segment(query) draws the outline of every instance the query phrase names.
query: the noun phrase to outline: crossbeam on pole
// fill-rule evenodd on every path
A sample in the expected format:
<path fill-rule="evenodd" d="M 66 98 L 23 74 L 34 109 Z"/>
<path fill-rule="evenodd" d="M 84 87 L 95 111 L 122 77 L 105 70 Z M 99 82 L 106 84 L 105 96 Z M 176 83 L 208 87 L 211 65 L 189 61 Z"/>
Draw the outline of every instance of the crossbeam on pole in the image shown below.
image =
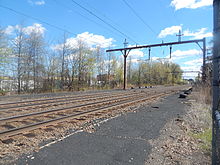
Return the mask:
<path fill-rule="evenodd" d="M 192 40 L 177 42 L 172 42 L 157 44 L 148 45 L 138 46 L 123 48 L 116 49 L 112 49 L 106 50 L 106 52 L 121 51 L 125 50 L 140 49 L 144 48 L 157 47 L 165 46 L 174 45 L 182 44 L 193 43 L 204 42 L 205 38 L 204 39 Z"/>

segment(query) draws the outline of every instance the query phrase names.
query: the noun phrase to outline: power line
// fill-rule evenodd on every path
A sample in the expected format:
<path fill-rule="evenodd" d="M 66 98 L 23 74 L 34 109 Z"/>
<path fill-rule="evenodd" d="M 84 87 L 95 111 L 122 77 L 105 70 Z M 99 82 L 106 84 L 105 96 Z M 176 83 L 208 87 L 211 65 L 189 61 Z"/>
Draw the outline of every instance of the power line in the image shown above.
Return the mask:
<path fill-rule="evenodd" d="M 0 6 L 0 7 L 11 11 L 17 14 L 30 18 L 34 20 L 36 20 L 42 23 L 47 24 L 47 25 L 59 30 L 67 32 L 71 34 L 78 35 L 65 29 L 55 25 L 49 23 L 40 19 L 26 14 L 21 12 L 5 6 L 1 5 Z"/>
<path fill-rule="evenodd" d="M 171 13 L 168 14 L 168 16 L 172 16 L 173 21 L 177 22 L 175 23 L 178 24 L 182 24 L 182 23 L 178 17 L 177 14 L 179 13 L 175 11 L 177 10 L 173 10 L 169 12 Z M 161 6 L 165 6 L 166 5 L 166 1 L 162 0 L 158 0 L 161 2 L 159 2 Z M 169 19 L 168 17 L 167 19 Z"/>
<path fill-rule="evenodd" d="M 107 30 L 113 32 L 111 33 L 116 33 L 114 31 L 106 27 L 104 27 L 104 26 L 89 18 L 78 12 L 74 10 L 68 6 L 61 3 L 56 0 L 53 1 L 64 8 L 71 10 L 72 10 L 79 15 L 85 19 L 91 22 L 92 22 L 97 25 L 102 27 Z M 125 37 L 123 35 L 120 36 Z"/>
<path fill-rule="evenodd" d="M 157 34 L 151 27 L 151 26 L 146 23 L 139 15 L 131 6 L 131 4 L 130 6 L 126 0 L 122 0 L 127 6 L 134 14 L 135 16 L 139 18 L 139 19 L 147 28 L 151 30 L 151 32 L 152 32 L 157 35 Z"/>
<path fill-rule="evenodd" d="M 40 19 L 26 14 L 21 12 L 5 6 L 1 5 L 0 6 L 0 7 L 13 12 L 20 15 L 24 16 L 28 18 L 30 18 L 34 20 L 36 20 L 42 23 L 52 27 L 61 31 L 66 32 L 70 34 L 72 34 L 76 36 L 79 34 L 77 34 L 65 29 L 53 24 L 47 22 Z M 93 41 L 93 43 L 100 44 L 100 43 Z M 86 39 L 85 37 L 81 37 L 81 38 L 85 38 Z"/>
<path fill-rule="evenodd" d="M 107 19 L 112 23 L 117 26 L 120 27 L 120 25 L 116 22 L 114 21 L 105 14 L 101 12 L 101 11 L 97 9 L 93 6 L 84 0 L 83 0 L 86 5 L 87 5 L 95 11 L 97 12 L 102 16 Z M 132 38 L 135 38 L 134 35 L 132 35 L 129 31 L 129 33 Z M 123 30 L 126 31 L 128 32 L 127 30 Z"/>
<path fill-rule="evenodd" d="M 127 35 L 119 30 L 115 27 L 109 23 L 104 20 L 100 17 L 95 14 L 90 10 L 86 8 L 80 4 L 73 0 L 72 1 L 72 2 L 84 10 L 98 19 L 113 29 L 124 36 L 132 41 L 137 44 L 139 44 L 137 42 Z"/>

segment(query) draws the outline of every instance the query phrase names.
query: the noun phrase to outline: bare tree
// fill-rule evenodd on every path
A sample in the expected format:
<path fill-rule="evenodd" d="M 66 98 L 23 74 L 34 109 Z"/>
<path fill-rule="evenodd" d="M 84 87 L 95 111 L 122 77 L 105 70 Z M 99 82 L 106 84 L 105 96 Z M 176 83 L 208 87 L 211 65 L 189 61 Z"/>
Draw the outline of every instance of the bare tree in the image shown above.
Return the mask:
<path fill-rule="evenodd" d="M 103 80 L 104 75 L 103 77 L 104 71 L 104 53 L 102 52 L 102 48 L 99 46 L 98 45 L 95 52 L 96 56 L 96 61 L 98 74 L 100 78 L 101 84 L 103 87 L 104 83 L 103 85 L 104 79 Z"/>
<path fill-rule="evenodd" d="M 11 50 L 9 46 L 8 37 L 6 34 L 4 29 L 0 27 L 0 91 L 1 89 L 2 84 L 1 86 L 2 81 L 6 75 L 8 78 L 9 74 L 6 72 L 10 72 L 9 70 L 10 60 Z"/>
<path fill-rule="evenodd" d="M 50 90 L 52 93 L 53 91 L 56 87 L 56 81 L 58 80 L 59 74 L 56 73 L 59 73 L 59 57 L 56 56 L 56 53 L 52 52 L 49 54 L 48 55 L 48 59 L 47 74 L 47 80 L 44 85 L 44 90 Z"/>
<path fill-rule="evenodd" d="M 33 84 L 34 92 L 35 92 L 39 89 L 44 77 L 43 76 L 44 68 L 43 59 L 43 55 L 45 52 L 45 48 L 44 50 L 45 45 L 43 36 L 41 33 L 37 33 L 39 32 L 33 30 L 29 35 L 27 38 L 26 43 L 28 54 L 27 62 L 28 61 L 27 67 L 28 71 L 28 78 L 29 80 L 33 80 Z"/>
<path fill-rule="evenodd" d="M 23 66 L 21 65 L 24 65 L 24 60 L 25 44 L 25 37 L 24 28 L 22 26 L 18 26 L 18 28 L 16 28 L 16 32 L 15 30 L 16 36 L 14 40 L 12 40 L 13 46 L 13 52 L 17 60 L 16 59 L 17 65 L 16 63 L 17 67 L 16 65 L 17 71 L 17 90 L 18 94 L 20 94 L 22 86 L 21 87 L 22 74 L 22 70 Z"/>
<path fill-rule="evenodd" d="M 77 51 L 78 67 L 78 89 L 81 86 L 83 86 L 83 77 L 85 76 L 83 72 L 84 68 L 85 60 L 85 55 L 86 57 L 85 52 L 86 46 L 84 42 L 80 39 L 77 42 Z"/>
<path fill-rule="evenodd" d="M 128 83 L 131 83 L 131 71 L 132 63 L 131 56 L 129 56 L 128 65 Z"/>
<path fill-rule="evenodd" d="M 64 84 L 65 75 L 65 71 L 67 68 L 66 66 L 65 68 L 66 62 L 66 57 L 68 53 L 68 46 L 66 42 L 67 36 L 67 35 L 65 32 L 63 36 L 63 41 L 62 41 L 60 54 L 61 58 L 61 89 L 64 89 L 64 86 L 65 82 Z"/>

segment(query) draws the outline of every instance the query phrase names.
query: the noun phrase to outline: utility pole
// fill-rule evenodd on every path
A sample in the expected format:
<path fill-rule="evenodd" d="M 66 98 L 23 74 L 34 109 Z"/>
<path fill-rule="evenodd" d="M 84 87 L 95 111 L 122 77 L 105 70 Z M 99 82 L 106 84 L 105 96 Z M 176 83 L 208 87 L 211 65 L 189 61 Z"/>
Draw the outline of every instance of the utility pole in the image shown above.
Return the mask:
<path fill-rule="evenodd" d="M 178 42 L 181 42 L 181 36 L 183 36 L 183 33 L 182 35 L 181 30 L 179 30 L 179 34 L 175 35 L 178 37 Z"/>
<path fill-rule="evenodd" d="M 212 165 L 216 165 L 220 163 L 220 156 L 219 133 L 219 97 L 220 99 L 219 94 L 220 90 L 219 89 L 219 70 L 220 48 L 219 50 L 220 46 L 220 0 L 214 0 L 213 5 L 214 10 L 213 11 L 214 21 L 213 19 L 214 24 L 214 28 L 213 32 L 214 36 L 213 38 L 214 42 L 213 52 L 213 56 L 212 60 L 213 64 L 213 69 L 212 88 L 212 122 L 212 148 Z"/>
<path fill-rule="evenodd" d="M 170 58 L 171 60 L 172 49 L 172 45 L 170 45 Z"/>
<path fill-rule="evenodd" d="M 124 44 L 124 48 L 127 48 L 128 43 L 126 39 L 125 39 L 124 43 L 122 44 Z"/>
<path fill-rule="evenodd" d="M 126 50 L 128 43 L 126 40 L 126 38 L 123 44 L 124 44 L 124 51 L 122 53 L 124 57 L 124 80 L 123 89 L 126 90 L 126 69 L 127 57 L 130 51 L 131 50 Z"/>

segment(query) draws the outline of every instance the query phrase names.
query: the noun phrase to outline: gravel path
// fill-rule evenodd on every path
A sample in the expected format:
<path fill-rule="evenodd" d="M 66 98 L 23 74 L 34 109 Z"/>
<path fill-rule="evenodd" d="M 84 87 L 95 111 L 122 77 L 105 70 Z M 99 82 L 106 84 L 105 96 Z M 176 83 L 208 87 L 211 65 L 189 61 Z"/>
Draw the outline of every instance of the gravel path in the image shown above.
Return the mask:
<path fill-rule="evenodd" d="M 185 115 L 180 115 L 166 123 L 165 127 L 160 131 L 160 135 L 158 138 L 150 140 L 150 143 L 153 148 L 151 154 L 149 155 L 145 165 L 153 164 L 174 165 L 211 165 L 211 130 L 212 126 L 211 111 L 211 105 L 206 103 L 206 98 L 201 92 L 194 92 L 188 96 L 188 99 L 183 99 L 183 102 L 187 111 Z"/>
<path fill-rule="evenodd" d="M 95 129 L 96 131 L 92 133 L 85 132 L 81 132 L 71 135 L 64 139 L 46 147 L 44 147 L 38 152 L 36 152 L 31 155 L 25 155 L 14 163 L 19 164 L 42 165 L 46 164 L 50 165 L 67 165 L 71 164 L 76 165 L 115 165 L 128 165 L 126 164 L 144 165 L 146 160 L 147 160 L 152 148 L 149 141 L 160 136 L 160 131 L 168 121 L 181 115 L 185 114 L 184 105 L 177 95 L 173 95 L 167 97 L 156 103 L 150 106 L 144 105 L 141 106 L 133 112 L 132 112 L 116 117 L 96 126 Z"/>

